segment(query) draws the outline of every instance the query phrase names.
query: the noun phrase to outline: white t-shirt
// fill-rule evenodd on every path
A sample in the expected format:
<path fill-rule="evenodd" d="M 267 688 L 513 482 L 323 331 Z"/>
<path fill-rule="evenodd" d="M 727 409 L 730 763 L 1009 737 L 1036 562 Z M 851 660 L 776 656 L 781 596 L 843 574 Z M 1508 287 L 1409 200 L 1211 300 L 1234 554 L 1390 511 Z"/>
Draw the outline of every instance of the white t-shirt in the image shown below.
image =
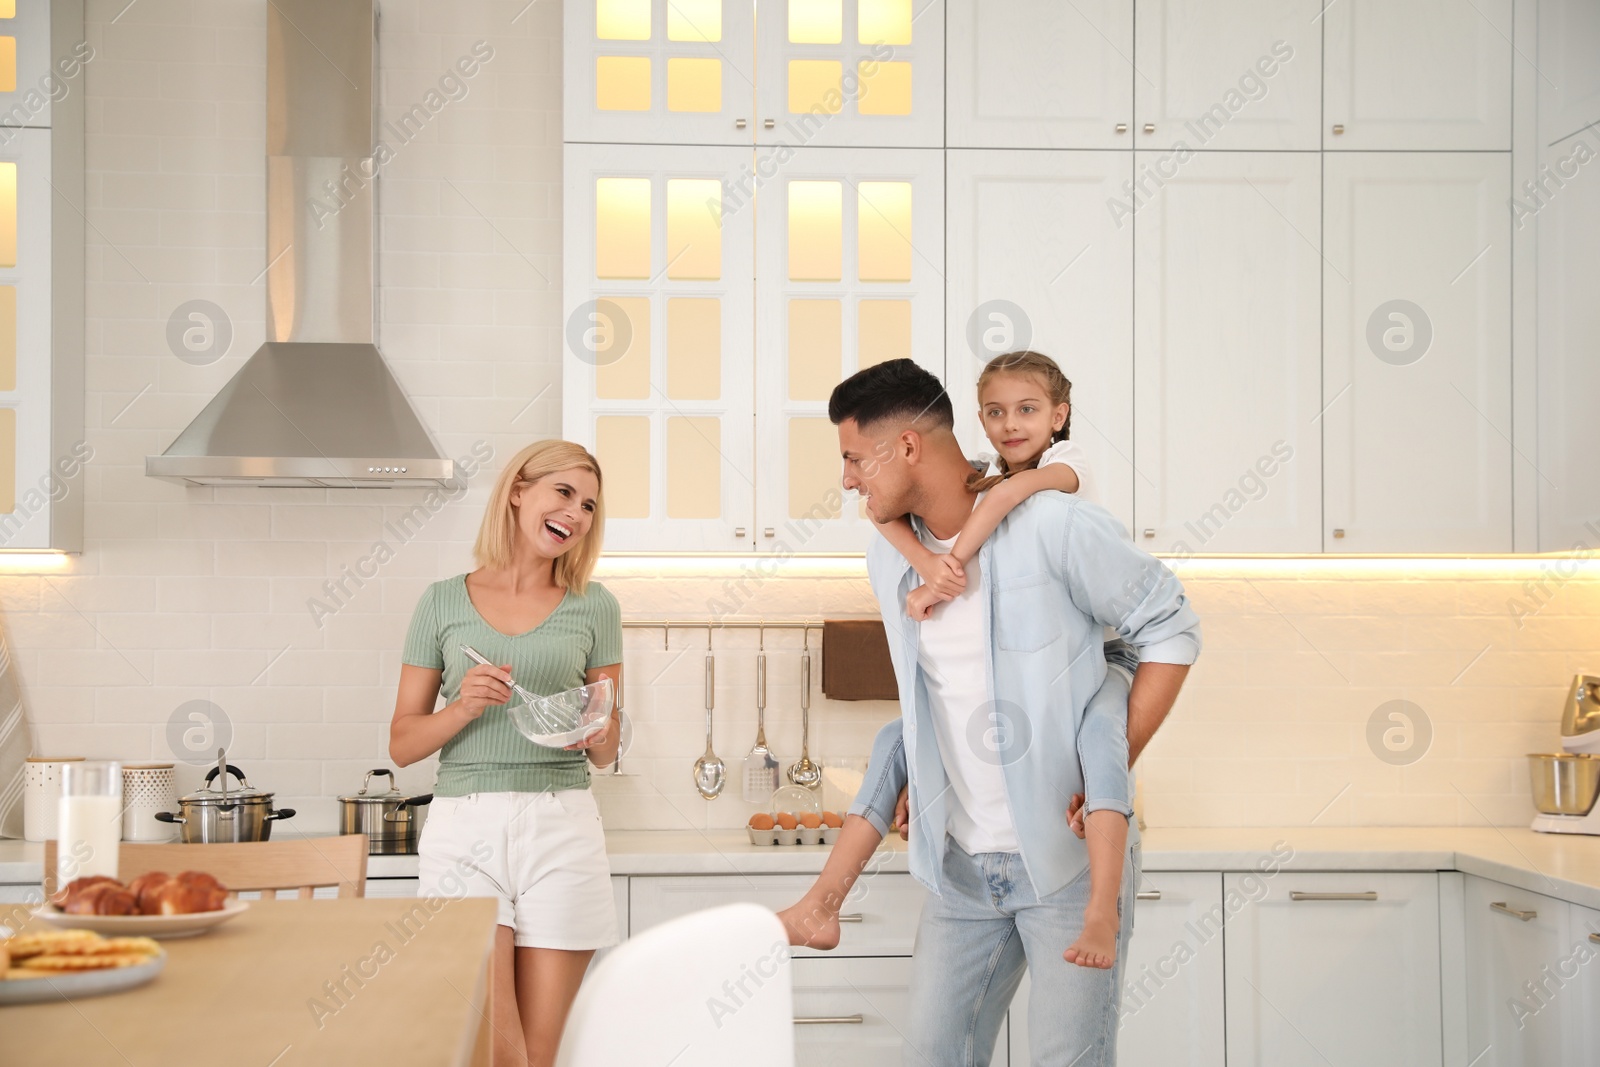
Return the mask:
<path fill-rule="evenodd" d="M 1101 504 L 1084 450 L 1076 441 L 1067 440 L 1052 444 L 1041 455 L 1037 466 L 1042 467 L 1051 463 L 1062 463 L 1072 467 L 1079 480 L 1079 487 L 1075 495 L 1092 503 Z M 986 464 L 986 476 L 1001 473 L 994 453 L 981 453 L 978 458 Z"/>
<path fill-rule="evenodd" d="M 920 665 L 926 684 L 937 740 L 949 780 L 947 831 L 967 853 L 1018 852 L 1020 848 L 1011 814 L 998 755 L 988 746 L 992 725 L 990 714 L 988 647 L 983 630 L 985 584 L 976 557 L 964 567 L 967 583 L 960 596 L 938 605 L 928 620 L 920 623 Z M 922 542 L 934 552 L 948 552 L 955 541 L 935 538 L 923 528 Z"/>

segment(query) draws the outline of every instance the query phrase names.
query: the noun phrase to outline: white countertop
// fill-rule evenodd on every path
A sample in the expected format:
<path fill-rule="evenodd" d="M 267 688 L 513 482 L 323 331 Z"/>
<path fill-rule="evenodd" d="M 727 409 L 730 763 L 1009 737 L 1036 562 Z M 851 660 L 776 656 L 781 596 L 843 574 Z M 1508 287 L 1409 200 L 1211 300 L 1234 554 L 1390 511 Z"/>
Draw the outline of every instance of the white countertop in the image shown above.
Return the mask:
<path fill-rule="evenodd" d="M 1248 871 L 1279 857 L 1281 869 L 1295 871 L 1461 871 L 1600 910 L 1600 838 L 1537 833 L 1517 828 L 1327 828 L 1283 827 L 1279 828 L 1150 829 L 1143 833 L 1143 867 L 1148 872 L 1193 870 Z M 613 875 L 815 874 L 820 871 L 828 850 L 826 846 L 752 846 L 743 831 L 618 831 L 605 834 Z M 37 884 L 41 878 L 43 844 L 4 840 L 0 842 L 0 885 Z M 369 861 L 368 878 L 415 878 L 416 856 L 372 856 Z M 908 869 L 904 842 L 890 838 L 878 871 L 902 872 Z"/>

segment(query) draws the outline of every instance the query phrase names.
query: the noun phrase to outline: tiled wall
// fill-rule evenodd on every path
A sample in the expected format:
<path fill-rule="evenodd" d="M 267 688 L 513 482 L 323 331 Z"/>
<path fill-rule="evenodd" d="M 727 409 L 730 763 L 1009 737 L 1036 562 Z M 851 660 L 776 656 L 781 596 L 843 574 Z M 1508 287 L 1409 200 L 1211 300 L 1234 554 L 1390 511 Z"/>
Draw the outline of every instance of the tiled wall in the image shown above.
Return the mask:
<path fill-rule="evenodd" d="M 465 569 L 488 477 L 431 521 L 369 580 L 326 592 L 420 494 L 182 488 L 143 477 L 143 456 L 161 451 L 262 340 L 264 0 L 91 0 L 89 39 L 97 53 L 72 91 L 88 91 L 89 381 L 88 551 L 58 571 L 0 573 L 0 608 L 42 753 L 170 760 L 169 725 L 186 701 L 209 700 L 225 712 L 234 736 L 229 755 L 313 830 L 335 825 L 334 795 L 354 789 L 363 771 L 384 763 L 399 649 L 411 608 L 426 582 Z M 1587 576 L 1531 593 L 1521 587 L 1539 563 L 1306 565 L 1189 563 L 1182 571 L 1206 624 L 1207 653 L 1143 764 L 1145 811 L 1151 825 L 1525 822 L 1531 814 L 1521 753 L 1554 745 L 1559 700 L 1573 671 L 1600 665 L 1600 579 Z M 381 119 L 411 108 L 481 39 L 495 55 L 385 168 L 381 196 L 381 346 L 422 416 L 452 456 L 486 440 L 500 457 L 559 427 L 560 4 L 383 0 Z M 629 631 L 626 671 L 636 737 L 620 776 L 599 781 L 602 807 L 612 828 L 735 826 L 749 814 L 735 791 L 709 805 L 693 793 L 689 769 L 703 748 L 703 631 Z M 873 603 L 857 564 L 794 562 L 760 578 L 613 561 L 605 579 L 635 618 L 704 617 L 731 581 L 747 618 L 870 614 Z M 719 633 L 716 749 L 733 771 L 754 740 L 754 631 Z M 169 352 L 164 332 L 173 309 L 189 299 L 212 300 L 227 311 L 235 336 L 224 359 L 194 368 Z M 799 753 L 799 633 L 770 632 L 769 740 L 786 764 Z M 815 701 L 812 757 L 862 757 L 893 704 L 838 704 Z M 1426 755 L 1405 767 L 1381 761 L 1366 740 L 1373 710 L 1395 698 L 1418 704 L 1434 730 Z M 404 788 L 427 788 L 431 766 L 403 771 Z M 204 767 L 184 765 L 181 788 L 194 788 Z M 336 609 L 318 623 L 311 601 Z"/>

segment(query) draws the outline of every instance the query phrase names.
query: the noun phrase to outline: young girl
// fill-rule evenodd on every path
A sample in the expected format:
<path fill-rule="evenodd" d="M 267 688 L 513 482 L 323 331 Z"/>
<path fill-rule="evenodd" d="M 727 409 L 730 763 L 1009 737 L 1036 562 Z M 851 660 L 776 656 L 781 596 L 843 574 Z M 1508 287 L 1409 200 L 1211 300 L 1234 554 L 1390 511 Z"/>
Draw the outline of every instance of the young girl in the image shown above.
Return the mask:
<path fill-rule="evenodd" d="M 980 373 L 978 388 L 983 429 L 996 451 L 968 487 L 981 496 L 948 553 L 937 553 L 924 546 L 906 517 L 879 527 L 924 581 L 907 595 L 906 614 L 917 622 L 928 619 L 938 604 L 960 595 L 966 584 L 964 567 L 1014 507 L 1036 492 L 1049 489 L 1092 497 L 1092 481 L 1081 449 L 1069 440 L 1071 385 L 1052 359 L 1027 350 L 995 357 Z M 1107 680 L 1087 705 L 1077 739 L 1086 799 L 1083 809 L 1092 885 L 1081 935 L 1063 954 L 1068 961 L 1085 967 L 1110 968 L 1116 959 L 1120 893 L 1130 807 L 1126 726 L 1128 690 L 1138 658 L 1119 640 L 1107 643 Z M 838 916 L 848 891 L 890 828 L 904 829 L 906 770 L 901 721 L 898 717 L 885 726 L 876 739 L 866 779 L 820 877 L 800 902 L 781 913 L 792 943 L 827 949 L 838 944 Z"/>
<path fill-rule="evenodd" d="M 581 445 L 550 439 L 523 448 L 502 471 L 490 495 L 474 551 L 477 570 L 429 585 L 416 608 L 405 646 L 390 742 L 391 757 L 402 767 L 440 753 L 435 799 L 419 842 L 420 897 L 498 897 L 499 916 L 490 969 L 491 1063 L 550 1067 L 581 979 L 594 951 L 618 942 L 607 856 L 587 765 L 607 766 L 615 759 L 621 734 L 615 712 L 601 732 L 564 750 L 538 746 L 518 732 L 506 711 L 513 679 L 536 694 L 552 694 L 608 678 L 621 692 L 621 615 L 615 597 L 589 577 L 600 554 L 604 516 L 600 466 Z M 497 666 L 475 665 L 461 649 L 471 645 Z M 435 709 L 441 692 L 449 703 Z"/>

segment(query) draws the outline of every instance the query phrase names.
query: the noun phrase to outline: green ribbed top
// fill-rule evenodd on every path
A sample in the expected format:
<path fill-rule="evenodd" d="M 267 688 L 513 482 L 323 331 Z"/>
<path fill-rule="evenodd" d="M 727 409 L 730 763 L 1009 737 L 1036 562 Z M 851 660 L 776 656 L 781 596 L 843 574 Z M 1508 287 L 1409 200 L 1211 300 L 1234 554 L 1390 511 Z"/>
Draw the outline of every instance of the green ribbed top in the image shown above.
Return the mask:
<path fill-rule="evenodd" d="M 464 574 L 429 585 L 416 607 L 403 651 L 403 663 L 442 672 L 441 692 L 450 703 L 458 699 L 462 678 L 474 664 L 459 648 L 469 644 L 495 664 L 511 664 L 510 675 L 527 690 L 545 696 L 585 684 L 585 671 L 622 662 L 621 612 L 615 597 L 597 582 L 589 582 L 584 596 L 569 589 L 552 613 L 538 627 L 518 635 L 506 635 L 490 626 L 470 602 Z M 532 743 L 517 731 L 503 705 L 489 707 L 443 746 L 435 792 L 439 796 L 461 796 L 476 792 L 546 792 L 589 787 L 589 768 L 585 753 L 552 749 Z"/>

